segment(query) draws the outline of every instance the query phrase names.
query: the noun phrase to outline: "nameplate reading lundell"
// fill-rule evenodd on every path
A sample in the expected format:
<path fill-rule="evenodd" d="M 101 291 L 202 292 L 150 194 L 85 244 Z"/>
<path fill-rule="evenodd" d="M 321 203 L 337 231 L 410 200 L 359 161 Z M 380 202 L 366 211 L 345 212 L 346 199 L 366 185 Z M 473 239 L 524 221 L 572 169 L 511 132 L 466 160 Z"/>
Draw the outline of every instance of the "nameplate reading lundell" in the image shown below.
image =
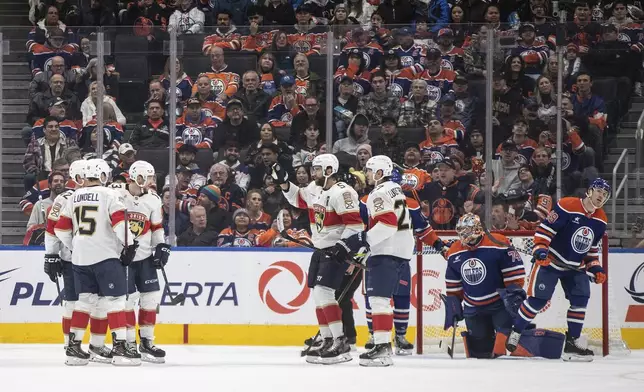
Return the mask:
<path fill-rule="evenodd" d="M 98 202 L 99 200 L 99 195 L 96 193 L 84 193 L 78 194 L 78 193 L 74 195 L 74 202 L 80 202 L 89 201 Z"/>

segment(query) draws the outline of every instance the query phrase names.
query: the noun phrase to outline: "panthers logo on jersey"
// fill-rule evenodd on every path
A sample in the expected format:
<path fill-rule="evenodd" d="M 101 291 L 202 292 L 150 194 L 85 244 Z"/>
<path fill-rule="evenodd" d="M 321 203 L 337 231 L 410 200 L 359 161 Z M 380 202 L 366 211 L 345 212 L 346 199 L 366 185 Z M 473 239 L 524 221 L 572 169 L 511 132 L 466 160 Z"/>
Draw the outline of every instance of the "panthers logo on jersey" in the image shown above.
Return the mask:
<path fill-rule="evenodd" d="M 128 212 L 128 223 L 130 232 L 137 238 L 143 234 L 144 234 L 145 226 L 147 219 L 146 215 L 141 213 L 133 212 Z"/>
<path fill-rule="evenodd" d="M 314 221 L 317 231 L 320 232 L 322 231 L 324 227 L 324 223 L 326 212 L 326 208 L 320 205 L 315 204 L 313 207 L 314 211 Z"/>
<path fill-rule="evenodd" d="M 199 128 L 195 127 L 186 127 L 182 133 L 182 138 L 185 144 L 196 145 L 202 142 L 203 138 L 202 132 Z"/>

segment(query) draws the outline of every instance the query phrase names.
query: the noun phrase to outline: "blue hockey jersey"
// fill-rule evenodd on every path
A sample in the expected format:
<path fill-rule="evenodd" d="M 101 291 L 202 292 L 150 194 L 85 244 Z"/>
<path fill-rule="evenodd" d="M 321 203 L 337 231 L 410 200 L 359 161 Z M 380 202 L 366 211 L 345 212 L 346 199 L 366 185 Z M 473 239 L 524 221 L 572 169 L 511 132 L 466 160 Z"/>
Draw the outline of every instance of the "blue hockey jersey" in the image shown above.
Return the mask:
<path fill-rule="evenodd" d="M 592 214 L 587 211 L 582 203 L 582 199 L 574 197 L 565 197 L 560 200 L 536 230 L 534 239 L 535 247 L 549 249 L 549 258 L 553 267 L 560 270 L 571 269 L 582 269 L 586 263 L 599 260 L 599 243 L 605 232 L 607 223 L 607 217 L 603 209 L 598 209 Z"/>
<path fill-rule="evenodd" d="M 447 266 L 445 277 L 447 295 L 457 296 L 463 299 L 465 314 L 474 314 L 478 308 L 493 304 L 502 299 L 496 290 L 514 284 L 523 287 L 525 276 L 524 263 L 519 253 L 515 250 L 511 249 L 509 240 L 504 235 L 493 233 L 495 241 L 491 240 L 486 234 L 478 246 L 471 248 L 465 245 L 459 240 L 452 244 L 447 254 Z M 501 246 L 495 242 L 507 244 L 509 246 Z"/>

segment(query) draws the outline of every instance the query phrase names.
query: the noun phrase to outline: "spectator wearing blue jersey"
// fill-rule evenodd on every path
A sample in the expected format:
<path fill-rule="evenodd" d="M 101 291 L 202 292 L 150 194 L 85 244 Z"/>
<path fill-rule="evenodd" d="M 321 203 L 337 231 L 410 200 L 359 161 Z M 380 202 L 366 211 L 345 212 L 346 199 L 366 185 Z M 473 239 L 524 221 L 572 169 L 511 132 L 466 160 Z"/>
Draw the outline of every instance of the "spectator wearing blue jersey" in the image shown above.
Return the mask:
<path fill-rule="evenodd" d="M 433 32 L 438 32 L 441 28 L 446 27 L 450 20 L 451 13 L 450 10 L 450 5 L 447 0 L 430 0 L 428 3 L 427 14 L 432 33 Z"/>

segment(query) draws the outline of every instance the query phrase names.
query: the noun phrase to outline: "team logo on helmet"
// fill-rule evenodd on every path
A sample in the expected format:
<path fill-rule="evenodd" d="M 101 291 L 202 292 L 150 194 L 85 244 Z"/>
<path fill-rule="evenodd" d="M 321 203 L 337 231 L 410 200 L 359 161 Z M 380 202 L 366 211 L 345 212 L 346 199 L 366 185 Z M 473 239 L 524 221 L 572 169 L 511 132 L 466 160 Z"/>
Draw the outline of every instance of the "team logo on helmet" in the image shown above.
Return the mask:
<path fill-rule="evenodd" d="M 466 283 L 473 286 L 477 285 L 483 282 L 486 276 L 487 271 L 484 263 L 479 259 L 475 258 L 471 258 L 463 262 L 461 266 L 461 275 Z"/>
<path fill-rule="evenodd" d="M 314 212 L 314 222 L 318 233 L 322 231 L 324 227 L 324 222 L 326 214 L 326 208 L 320 205 L 316 204 L 313 206 Z"/>
<path fill-rule="evenodd" d="M 203 138 L 202 132 L 199 128 L 195 127 L 186 127 L 182 133 L 182 138 L 185 144 L 197 145 L 202 142 Z"/>
<path fill-rule="evenodd" d="M 573 249 L 576 253 L 583 254 L 587 253 L 590 249 L 592 245 L 594 238 L 594 233 L 588 226 L 583 226 L 576 230 L 572 237 L 571 242 Z"/>

